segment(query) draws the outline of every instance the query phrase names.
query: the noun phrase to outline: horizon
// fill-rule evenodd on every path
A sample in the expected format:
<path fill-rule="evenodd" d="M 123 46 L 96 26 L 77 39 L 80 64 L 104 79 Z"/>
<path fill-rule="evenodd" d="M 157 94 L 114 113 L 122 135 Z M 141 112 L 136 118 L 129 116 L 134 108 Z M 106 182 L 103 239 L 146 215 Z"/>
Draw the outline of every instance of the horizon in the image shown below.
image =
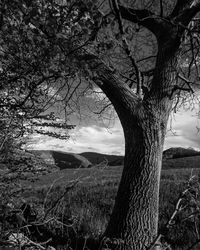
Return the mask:
<path fill-rule="evenodd" d="M 71 154 L 77 154 L 90 153 L 94 153 L 104 155 L 122 156 L 125 156 L 123 155 L 119 155 L 111 154 L 101 153 L 93 151 L 84 151 L 79 153 L 71 152 L 64 151 L 60 150 L 52 149 L 54 150 L 50 149 L 51 150 L 47 149 L 24 149 L 30 152 L 33 151 L 54 151 L 62 153 Z M 168 148 L 163 150 L 163 152 L 167 151 L 169 149 L 175 149 L 179 148 L 184 149 L 191 149 L 197 151 L 195 152 L 200 152 L 200 149 L 196 149 L 191 147 L 170 147 Z"/>
<path fill-rule="evenodd" d="M 69 131 L 70 139 L 66 141 L 36 134 L 31 137 L 31 141 L 23 148 L 34 150 L 34 149 L 45 150 L 54 150 L 71 153 L 95 152 L 98 153 L 112 155 L 124 155 L 124 140 L 123 131 L 119 120 L 117 118 L 111 128 L 106 127 L 96 121 L 89 123 L 85 123 L 76 127 L 75 129 Z M 193 148 L 198 151 L 200 151 L 200 133 L 197 131 L 200 126 L 200 120 L 198 119 L 198 115 L 197 110 L 189 110 L 185 111 L 181 110 L 180 112 L 171 115 L 168 124 L 168 131 L 165 139 L 164 150 L 172 147 Z"/>

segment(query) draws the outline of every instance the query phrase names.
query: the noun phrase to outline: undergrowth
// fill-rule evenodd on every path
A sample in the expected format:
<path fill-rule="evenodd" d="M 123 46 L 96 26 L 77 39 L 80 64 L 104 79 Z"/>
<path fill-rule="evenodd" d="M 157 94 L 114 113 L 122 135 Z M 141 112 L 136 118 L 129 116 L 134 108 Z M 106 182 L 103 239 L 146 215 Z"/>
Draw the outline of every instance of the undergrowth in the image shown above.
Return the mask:
<path fill-rule="evenodd" d="M 49 244 L 58 249 L 81 250 L 86 246 L 90 249 L 97 249 L 96 244 L 101 238 L 104 232 L 112 210 L 119 182 L 114 177 L 113 180 L 106 181 L 88 186 L 86 184 L 72 183 L 72 185 L 63 186 L 57 185 L 49 187 L 38 188 L 34 190 L 24 191 L 22 201 L 31 205 L 31 209 L 35 212 L 35 217 L 32 225 L 36 226 L 40 225 L 39 228 L 45 237 L 39 239 L 44 241 L 43 242 L 47 241 L 51 238 L 47 245 Z M 172 249 L 183 250 L 189 249 L 199 236 L 198 233 L 200 228 L 199 219 L 199 214 L 188 218 L 191 209 L 198 210 L 198 203 L 191 204 L 191 198 L 184 196 L 184 202 L 188 201 L 186 210 L 177 212 L 169 227 L 168 225 L 171 217 L 175 210 L 177 202 L 183 192 L 187 187 L 189 178 L 191 177 L 191 171 L 173 171 L 164 171 L 161 179 L 160 196 L 159 232 Z M 21 231 L 34 242 L 38 242 L 39 238 L 34 230 L 21 230 L 19 226 L 12 225 L 12 232 Z M 18 209 L 24 204 L 18 202 Z M 195 197 L 197 202 L 199 197 Z M 191 249 L 199 249 L 195 247 Z M 23 211 L 21 213 L 23 217 Z M 26 225 L 22 227 L 26 228 Z"/>

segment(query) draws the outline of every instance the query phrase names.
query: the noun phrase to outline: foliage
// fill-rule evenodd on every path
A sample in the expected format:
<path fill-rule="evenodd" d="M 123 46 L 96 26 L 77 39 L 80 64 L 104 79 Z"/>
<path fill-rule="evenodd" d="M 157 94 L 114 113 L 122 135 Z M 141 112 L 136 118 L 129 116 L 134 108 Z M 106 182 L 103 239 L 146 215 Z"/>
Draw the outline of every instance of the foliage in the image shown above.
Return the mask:
<path fill-rule="evenodd" d="M 31 154 L 21 150 L 13 149 L 12 148 L 12 152 L 8 151 L 8 155 L 0 164 L 0 192 L 1 196 L 0 209 L 0 226 L 1 230 L 0 237 L 0 245 L 8 245 L 10 244 L 8 240 L 12 235 L 12 234 L 21 233 L 20 228 L 25 223 L 25 219 L 22 215 L 22 211 L 21 206 L 24 202 L 23 193 L 31 189 L 26 183 L 32 183 L 40 176 L 57 170 L 55 166 L 53 167 L 48 166 L 39 158 Z"/>
<path fill-rule="evenodd" d="M 68 125 L 65 121 L 56 118 L 53 112 L 49 113 L 51 114 L 45 115 L 41 115 L 36 118 L 29 119 L 25 116 L 15 117 L 14 113 L 9 113 L 9 116 L 5 116 L 1 117 L 0 122 L 0 126 L 1 130 L 0 135 L 1 140 L 0 149 L 0 162 L 2 163 L 9 159 L 9 158 L 16 149 L 21 149 L 24 144 L 26 144 L 29 139 L 30 134 L 36 133 L 49 136 L 60 139 L 64 140 L 69 139 L 69 131 L 75 127 L 74 125 Z"/>
<path fill-rule="evenodd" d="M 54 127 L 66 129 L 70 129 L 74 127 L 66 123 L 67 115 L 73 111 L 64 104 L 61 111 L 61 120 L 55 121 L 57 119 L 53 113 L 47 114 L 49 109 L 56 102 L 67 103 L 72 97 L 74 90 L 78 86 L 75 81 L 78 71 L 77 67 L 70 58 L 70 54 L 80 42 L 85 40 L 85 36 L 87 32 L 85 27 L 91 28 L 92 23 L 87 19 L 86 12 L 82 14 L 81 10 L 85 5 L 80 1 L 68 1 L 65 5 L 65 1 L 60 4 L 56 1 L 1 1 L 0 6 L 1 25 L 0 26 L 0 59 L 1 63 L 0 68 L 0 102 L 1 128 L 2 148 L 6 140 L 10 141 L 21 136 L 26 132 L 33 131 L 62 139 L 68 138 L 67 134 L 53 132 L 48 130 L 47 127 Z M 68 47 L 67 53 L 63 53 L 62 46 Z M 63 44 L 63 36 L 66 40 Z M 54 111 L 57 107 L 54 105 Z M 58 94 L 62 91 L 63 94 Z"/>
<path fill-rule="evenodd" d="M 120 26 L 120 20 L 117 16 L 114 6 L 110 6 L 108 2 L 81 0 L 59 1 L 55 0 L 49 1 L 15 1 L 1 1 L 1 39 L 0 43 L 1 53 L 1 72 L 0 76 L 2 91 L 0 107 L 9 109 L 22 110 L 26 115 L 33 116 L 49 107 L 55 100 L 64 101 L 67 106 L 65 111 L 69 113 L 83 104 L 82 98 L 89 88 L 83 78 L 86 78 L 94 92 L 88 92 L 95 94 L 95 89 L 92 82 L 97 78 L 88 68 L 86 62 L 93 59 L 97 56 L 112 69 L 119 71 L 121 79 L 135 91 L 138 83 L 138 77 L 142 79 L 143 90 L 148 89 L 151 81 L 156 60 L 157 46 L 155 37 L 138 23 L 123 20 L 121 31 Z M 195 90 L 198 86 L 197 82 L 198 74 L 198 20 L 195 19 L 189 29 L 185 32 L 178 61 L 178 66 L 173 90 L 177 95 L 176 101 L 185 103 L 184 92 L 188 98 L 193 91 L 191 86 L 193 83 Z M 105 98 L 95 105 L 96 113 L 100 114 L 110 108 L 110 102 Z M 166 14 L 173 8 L 173 4 L 162 3 Z M 148 5 L 151 11 L 157 11 L 155 3 L 143 3 L 144 7 Z M 77 80 L 82 79 L 82 84 Z M 175 107 L 179 107 L 176 102 Z"/>

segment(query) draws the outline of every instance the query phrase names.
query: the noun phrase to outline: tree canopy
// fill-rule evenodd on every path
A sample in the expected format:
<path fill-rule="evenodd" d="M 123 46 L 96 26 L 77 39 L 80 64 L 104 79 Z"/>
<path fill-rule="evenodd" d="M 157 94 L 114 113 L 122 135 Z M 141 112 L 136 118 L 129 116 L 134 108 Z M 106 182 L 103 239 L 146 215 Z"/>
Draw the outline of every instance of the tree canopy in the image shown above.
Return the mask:
<path fill-rule="evenodd" d="M 158 36 L 158 26 L 162 18 L 165 25 L 173 25 L 183 33 L 180 51 L 177 56 L 178 67 L 174 70 L 174 85 L 170 95 L 177 100 L 173 103 L 177 107 L 178 103 L 185 101 L 189 95 L 191 96 L 198 87 L 199 72 L 198 68 L 199 60 L 199 47 L 198 43 L 199 21 L 198 17 L 193 14 L 195 17 L 192 22 L 185 20 L 176 21 L 176 15 L 182 10 L 178 6 L 179 2 L 155 1 L 142 1 L 126 2 L 121 5 L 116 1 L 89 1 L 72 0 L 68 1 L 14 1 L 1 1 L 1 105 L 1 109 L 9 108 L 18 112 L 26 113 L 26 116 L 33 117 L 46 110 L 55 100 L 67 103 L 66 112 L 74 111 L 77 106 L 75 102 L 76 97 L 84 96 L 88 88 L 94 89 L 93 81 L 98 85 L 99 80 L 95 71 L 89 63 L 95 58 L 97 64 L 102 62 L 111 73 L 116 73 L 118 78 L 125 82 L 132 90 L 142 98 L 148 92 L 155 70 L 157 53 L 159 45 Z M 109 107 L 109 102 L 103 104 Z M 162 33 L 159 38 L 164 38 Z M 174 22 L 178 22 L 178 28 Z M 158 19 L 152 17 L 154 14 Z M 169 21 L 170 17 L 174 21 Z"/>

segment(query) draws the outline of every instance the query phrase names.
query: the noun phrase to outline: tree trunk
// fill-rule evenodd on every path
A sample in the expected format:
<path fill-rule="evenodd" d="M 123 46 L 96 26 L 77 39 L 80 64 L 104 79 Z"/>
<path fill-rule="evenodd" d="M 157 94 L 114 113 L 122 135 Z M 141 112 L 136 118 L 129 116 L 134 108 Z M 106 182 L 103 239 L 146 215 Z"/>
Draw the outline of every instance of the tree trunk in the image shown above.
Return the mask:
<path fill-rule="evenodd" d="M 152 80 L 149 84 L 148 89 L 142 98 L 135 94 L 133 90 L 128 87 L 115 72 L 111 72 L 109 68 L 103 63 L 97 60 L 89 65 L 97 75 L 93 79 L 98 79 L 97 84 L 112 103 L 119 117 L 124 131 L 125 141 L 125 152 L 124 167 L 121 179 L 112 214 L 106 230 L 104 234 L 104 242 L 110 249 L 133 250 L 143 250 L 148 248 L 155 239 L 157 235 L 158 227 L 159 189 L 163 147 L 168 118 L 171 110 L 176 88 L 175 87 L 175 82 L 178 53 L 178 49 L 181 36 L 177 32 L 177 28 L 168 24 L 164 23 L 161 28 L 158 34 L 158 50 L 156 63 L 154 68 Z"/>
<path fill-rule="evenodd" d="M 124 130 L 125 140 L 125 154 L 124 167 L 121 180 L 115 202 L 115 205 L 105 233 L 106 237 L 112 240 L 116 239 L 112 249 L 119 249 L 128 250 L 132 249 L 137 250 L 143 250 L 151 244 L 157 235 L 158 219 L 159 191 L 160 176 L 162 160 L 162 154 L 164 139 L 169 112 L 169 108 L 165 109 L 162 115 L 158 115 L 158 110 L 150 111 L 149 106 L 146 108 L 140 108 L 137 116 L 129 114 L 125 123 L 122 119 L 122 125 Z M 119 243 L 120 246 L 116 248 Z"/>

